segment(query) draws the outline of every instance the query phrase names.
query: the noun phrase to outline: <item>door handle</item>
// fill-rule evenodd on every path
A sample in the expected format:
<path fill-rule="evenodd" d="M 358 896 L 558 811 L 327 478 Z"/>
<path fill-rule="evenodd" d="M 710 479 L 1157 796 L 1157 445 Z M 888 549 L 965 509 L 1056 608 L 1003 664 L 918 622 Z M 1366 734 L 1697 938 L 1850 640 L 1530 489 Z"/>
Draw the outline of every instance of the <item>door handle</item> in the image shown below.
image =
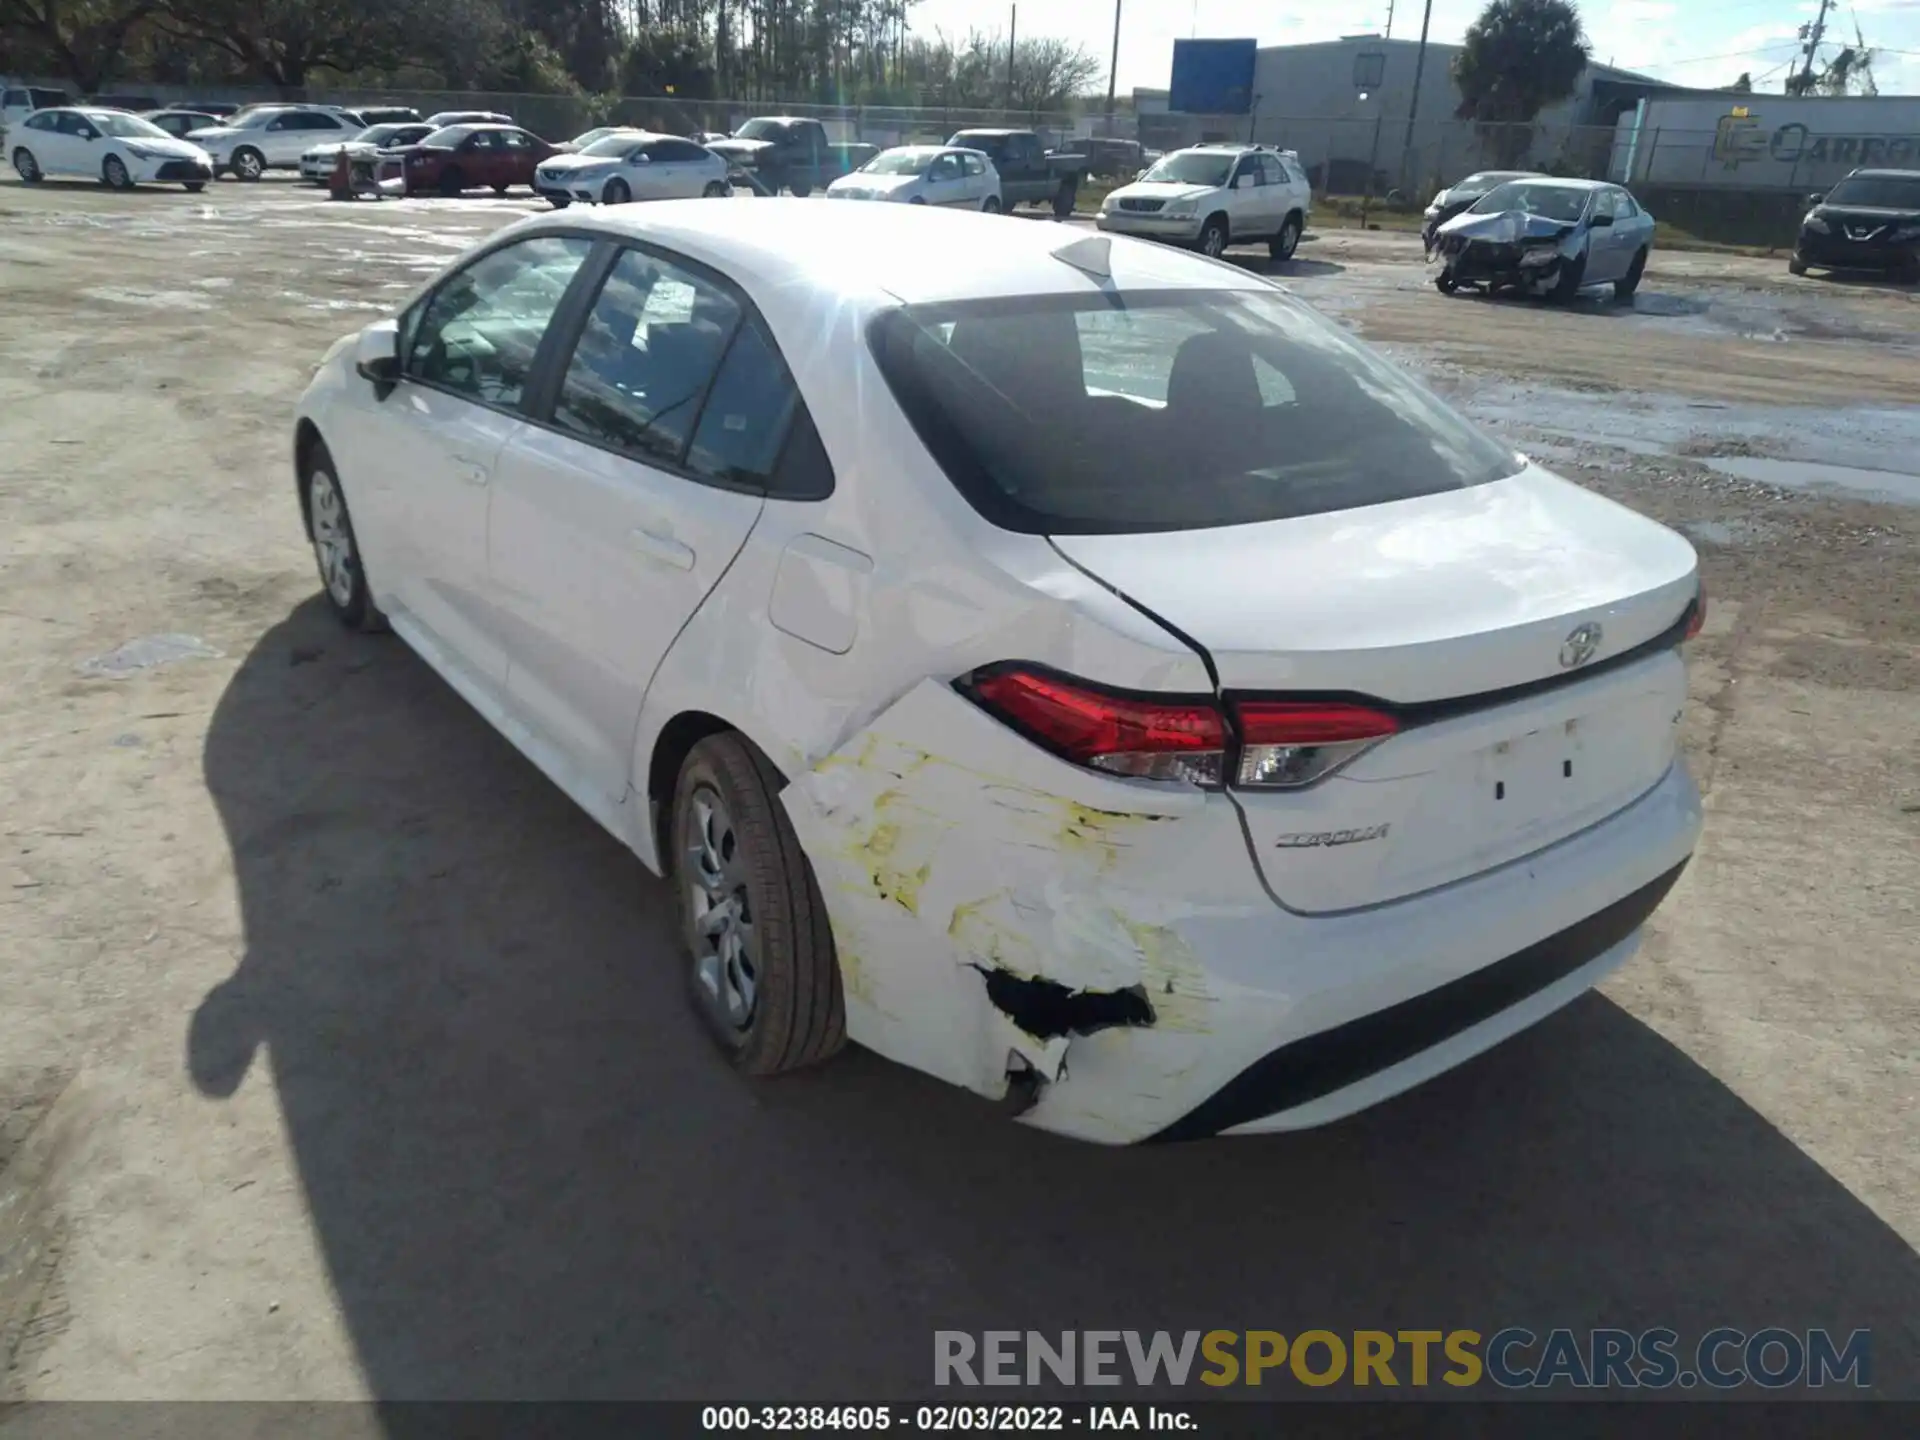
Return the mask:
<path fill-rule="evenodd" d="M 694 549 L 666 535 L 657 534 L 644 528 L 635 528 L 630 537 L 637 552 L 644 558 L 679 570 L 691 570 L 695 562 Z"/>
<path fill-rule="evenodd" d="M 490 480 L 490 467 L 463 455 L 455 454 L 450 457 L 464 481 L 476 486 L 485 486 Z"/>

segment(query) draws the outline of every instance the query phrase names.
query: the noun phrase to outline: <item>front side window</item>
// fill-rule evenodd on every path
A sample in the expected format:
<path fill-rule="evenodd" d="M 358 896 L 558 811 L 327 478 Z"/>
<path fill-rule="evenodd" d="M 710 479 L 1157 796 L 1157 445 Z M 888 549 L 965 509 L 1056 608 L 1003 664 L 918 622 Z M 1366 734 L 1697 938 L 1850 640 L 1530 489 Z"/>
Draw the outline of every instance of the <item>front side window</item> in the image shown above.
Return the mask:
<path fill-rule="evenodd" d="M 959 166 L 955 156 L 949 154 L 938 156 L 928 167 L 927 178 L 934 182 L 946 182 L 959 178 Z"/>
<path fill-rule="evenodd" d="M 639 458 L 679 464 L 699 413 L 702 398 L 741 317 L 741 308 L 725 290 L 691 272 L 640 251 L 627 250 L 608 275 L 570 358 L 553 412 L 553 424 L 588 440 Z"/>
<path fill-rule="evenodd" d="M 591 242 L 578 236 L 538 236 L 491 251 L 441 285 L 426 301 L 416 320 L 402 328 L 407 334 L 405 372 L 409 377 L 497 408 L 514 409 L 521 403 L 542 337 L 576 272 L 591 250 Z"/>
<path fill-rule="evenodd" d="M 1303 304 L 1277 292 L 1184 290 L 1105 296 L 1051 295 L 897 308 L 876 321 L 871 339 L 882 373 L 916 431 L 952 482 L 985 518 L 1004 529 L 1036 534 L 1123 533 L 1200 529 L 1351 509 L 1489 482 L 1516 472 L 1520 462 L 1403 373 Z"/>

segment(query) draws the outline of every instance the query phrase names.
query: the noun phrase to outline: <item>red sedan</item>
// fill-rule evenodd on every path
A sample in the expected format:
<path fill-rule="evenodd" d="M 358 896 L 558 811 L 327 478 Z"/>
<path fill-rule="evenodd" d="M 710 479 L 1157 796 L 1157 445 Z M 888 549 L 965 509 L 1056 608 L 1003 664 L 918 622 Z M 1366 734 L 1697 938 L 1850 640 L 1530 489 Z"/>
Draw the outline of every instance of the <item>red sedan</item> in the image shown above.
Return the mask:
<path fill-rule="evenodd" d="M 536 165 L 557 152 L 555 147 L 520 127 L 502 124 L 464 124 L 442 128 L 415 145 L 394 151 L 403 162 L 406 194 L 456 195 L 472 188 L 487 187 L 502 195 L 513 185 L 533 186 Z"/>

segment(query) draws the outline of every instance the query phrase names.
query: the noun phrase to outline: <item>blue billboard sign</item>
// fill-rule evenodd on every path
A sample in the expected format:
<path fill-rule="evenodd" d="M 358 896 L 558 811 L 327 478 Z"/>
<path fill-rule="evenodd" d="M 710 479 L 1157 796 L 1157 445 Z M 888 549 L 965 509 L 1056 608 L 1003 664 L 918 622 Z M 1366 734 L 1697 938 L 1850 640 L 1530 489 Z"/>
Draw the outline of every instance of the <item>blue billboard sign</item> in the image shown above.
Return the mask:
<path fill-rule="evenodd" d="M 1168 109 L 1177 112 L 1217 115 L 1249 113 L 1252 105 L 1257 42 L 1251 39 L 1175 39 Z"/>

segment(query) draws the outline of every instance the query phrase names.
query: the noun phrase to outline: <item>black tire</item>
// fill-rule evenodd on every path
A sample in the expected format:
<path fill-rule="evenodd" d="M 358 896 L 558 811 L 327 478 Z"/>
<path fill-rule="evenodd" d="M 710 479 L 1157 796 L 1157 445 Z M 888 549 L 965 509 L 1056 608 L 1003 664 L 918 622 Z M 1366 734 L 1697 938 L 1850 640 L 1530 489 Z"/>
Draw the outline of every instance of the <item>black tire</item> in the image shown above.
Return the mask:
<path fill-rule="evenodd" d="M 1808 272 L 1808 267 L 1805 262 L 1796 257 L 1790 259 L 1787 266 L 1789 273 L 1795 276 L 1805 276 Z"/>
<path fill-rule="evenodd" d="M 711 181 L 703 189 L 703 198 L 729 198 L 732 192 L 730 185 L 722 181 Z"/>
<path fill-rule="evenodd" d="M 44 175 L 31 152 L 24 147 L 19 147 L 12 153 L 12 164 L 23 183 L 31 185 L 42 183 Z"/>
<path fill-rule="evenodd" d="M 768 195 L 777 197 L 786 186 L 786 177 L 783 172 L 773 171 L 760 175 L 761 183 L 766 186 Z"/>
<path fill-rule="evenodd" d="M 813 188 L 812 182 L 805 179 L 791 181 L 790 187 L 794 196 L 798 198 L 805 198 L 809 196 Z"/>
<path fill-rule="evenodd" d="M 601 193 L 601 204 L 606 205 L 617 205 L 629 203 L 631 199 L 630 188 L 624 180 L 614 177 L 606 183 Z"/>
<path fill-rule="evenodd" d="M 1435 277 L 1434 283 L 1436 288 L 1441 294 L 1450 295 L 1455 293 L 1458 287 L 1458 283 L 1450 273 L 1444 272 Z"/>
<path fill-rule="evenodd" d="M 108 188 L 116 190 L 130 190 L 134 188 L 134 182 L 123 161 L 118 156 L 108 155 L 102 163 L 101 182 Z"/>
<path fill-rule="evenodd" d="M 460 196 L 466 188 L 464 175 L 457 167 L 449 166 L 441 172 L 437 186 L 439 194 L 448 198 Z"/>
<path fill-rule="evenodd" d="M 337 619 L 349 629 L 367 633 L 379 633 L 388 630 L 387 618 L 373 602 L 343 489 L 339 483 L 337 469 L 324 443 L 314 442 L 302 463 L 300 496 L 309 538 L 313 543 L 324 596 Z M 321 533 L 315 507 L 317 480 L 324 475 L 337 499 L 339 523 L 348 547 L 346 564 L 351 583 L 344 600 L 334 592 L 317 536 Z"/>
<path fill-rule="evenodd" d="M 1587 257 L 1583 254 L 1569 264 L 1563 262 L 1549 297 L 1553 302 L 1562 304 L 1569 303 L 1576 299 L 1583 283 Z"/>
<path fill-rule="evenodd" d="M 722 733 L 699 742 L 684 761 L 675 787 L 668 854 L 681 924 L 689 995 L 711 1035 L 736 1069 L 748 1075 L 768 1076 L 824 1061 L 845 1044 L 844 999 L 831 931 L 816 879 L 777 797 L 783 783 L 766 757 L 737 733 Z M 717 798 L 730 822 L 726 860 L 735 870 L 721 882 L 735 887 L 728 899 L 750 915 L 753 1005 L 744 1025 L 737 1025 L 701 979 L 700 955 L 715 949 L 696 917 L 695 903 L 704 903 L 712 892 L 696 880 L 695 846 L 702 838 L 696 802 L 704 794 Z M 719 854 L 722 837 L 712 836 L 712 849 Z"/>
<path fill-rule="evenodd" d="M 234 152 L 230 168 L 236 179 L 245 182 L 256 182 L 263 177 L 266 167 L 264 154 L 251 146 L 243 146 Z"/>
<path fill-rule="evenodd" d="M 1057 219 L 1065 219 L 1072 215 L 1077 194 L 1078 183 L 1075 178 L 1069 177 L 1062 180 L 1054 195 L 1052 202 L 1053 213 Z"/>
<path fill-rule="evenodd" d="M 923 206 L 928 203 L 923 196 L 912 196 L 908 203 L 911 205 L 919 205 Z"/>
<path fill-rule="evenodd" d="M 1631 302 L 1643 276 L 1648 256 L 1646 249 L 1640 249 L 1636 254 L 1623 278 L 1615 283 L 1614 289 L 1616 301 L 1623 302 Z"/>
<path fill-rule="evenodd" d="M 572 202 L 568 196 L 546 196 L 551 207 L 556 210 L 566 209 Z"/>
<path fill-rule="evenodd" d="M 1001 203 L 998 197 L 990 195 L 983 200 L 981 209 L 983 213 L 992 214 L 997 214 L 1001 212 Z"/>
<path fill-rule="evenodd" d="M 1280 232 L 1269 243 L 1270 259 L 1279 262 L 1289 261 L 1295 253 L 1303 231 L 1302 221 L 1297 214 L 1291 214 L 1286 217 Z"/>
<path fill-rule="evenodd" d="M 490 187 L 496 196 L 503 197 L 507 195 L 510 186 L 502 184 L 497 184 Z"/>
<path fill-rule="evenodd" d="M 189 193 L 195 194 L 202 193 L 207 183 L 203 181 L 190 181 L 188 182 L 183 182 L 184 189 Z"/>
<path fill-rule="evenodd" d="M 1215 214 L 1204 223 L 1195 247 L 1203 254 L 1216 259 L 1222 255 L 1229 241 L 1228 223 L 1224 217 Z"/>

